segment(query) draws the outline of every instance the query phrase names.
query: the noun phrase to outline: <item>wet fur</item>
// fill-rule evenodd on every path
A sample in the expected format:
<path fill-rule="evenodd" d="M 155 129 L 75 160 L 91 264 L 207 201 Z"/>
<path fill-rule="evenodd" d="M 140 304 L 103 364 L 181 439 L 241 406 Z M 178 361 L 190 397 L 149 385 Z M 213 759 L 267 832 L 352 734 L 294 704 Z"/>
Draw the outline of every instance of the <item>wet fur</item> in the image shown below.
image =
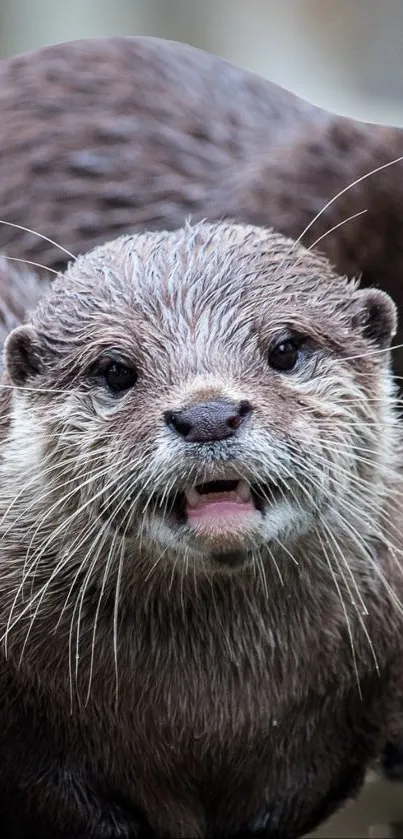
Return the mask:
<path fill-rule="evenodd" d="M 402 680 L 402 623 L 400 430 L 389 369 L 389 345 L 395 329 L 395 307 L 382 292 L 363 290 L 334 274 L 324 260 L 272 232 L 228 225 L 200 225 L 170 233 L 125 237 L 73 262 L 22 328 L 15 330 L 6 342 L 3 407 L 10 426 L 2 445 L 0 523 L 2 540 L 0 608 L 3 648 L 0 670 L 0 824 L 9 839 L 260 836 L 292 838 L 308 832 L 360 786 L 367 764 L 374 759 L 396 723 Z M 216 562 L 209 547 L 153 511 L 149 492 L 203 478 L 225 461 L 251 479 L 277 477 L 291 508 L 283 522 L 264 523 L 253 535 L 248 562 L 234 571 Z M 204 398 L 207 394 L 241 396 L 253 401 L 253 421 L 234 441 L 191 452 L 163 424 L 164 411 Z M 276 375 L 267 365 L 268 346 L 286 322 L 308 334 L 311 348 L 301 369 L 291 376 Z M 112 401 L 93 365 L 111 347 L 138 364 L 140 377 L 134 390 Z"/>

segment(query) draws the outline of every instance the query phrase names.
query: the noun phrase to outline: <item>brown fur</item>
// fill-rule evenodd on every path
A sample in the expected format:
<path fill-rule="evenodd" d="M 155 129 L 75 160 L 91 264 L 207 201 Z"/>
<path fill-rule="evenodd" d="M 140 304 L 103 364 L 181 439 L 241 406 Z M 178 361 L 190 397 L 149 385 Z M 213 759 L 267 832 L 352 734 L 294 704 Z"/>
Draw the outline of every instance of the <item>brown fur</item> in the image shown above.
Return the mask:
<path fill-rule="evenodd" d="M 395 308 L 383 292 L 363 290 L 334 274 L 324 260 L 272 232 L 234 225 L 201 225 L 177 231 L 122 238 L 78 260 L 56 283 L 25 326 L 17 328 L 7 340 L 4 406 L 11 423 L 2 447 L 0 520 L 2 538 L 0 608 L 3 649 L 0 668 L 0 826 L 9 839 L 261 836 L 291 838 L 307 832 L 360 786 L 365 771 L 393 726 L 399 703 L 402 672 L 402 583 L 398 526 L 401 520 L 400 432 L 391 388 L 388 349 L 395 327 Z M 252 483 L 277 481 L 281 491 L 245 541 L 229 533 L 219 546 L 194 536 L 187 527 L 159 513 L 154 497 L 224 473 L 229 468 Z M 231 440 L 189 448 L 164 422 L 165 412 L 195 404 L 207 394 L 250 401 L 253 415 Z M 268 348 L 285 327 L 305 336 L 299 368 L 287 374 L 274 371 L 268 363 Z M 138 368 L 138 383 L 121 397 L 112 397 L 102 380 L 102 358 L 115 353 Z M 233 570 L 225 562 L 225 551 L 235 547 L 244 561 Z M 281 521 L 271 518 L 285 500 L 291 507 Z"/>
<path fill-rule="evenodd" d="M 0 205 L 7 220 L 41 232 L 74 253 L 82 253 L 116 235 L 137 230 L 179 227 L 189 215 L 202 211 L 211 191 L 227 172 L 237 171 L 264 149 L 285 141 L 298 130 L 320 116 L 316 109 L 286 91 L 209 54 L 186 45 L 141 37 L 72 42 L 0 62 L 0 152 L 3 166 L 0 181 Z M 66 254 L 36 237 L 13 228 L 0 226 L 0 250 L 58 268 L 66 266 Z"/>

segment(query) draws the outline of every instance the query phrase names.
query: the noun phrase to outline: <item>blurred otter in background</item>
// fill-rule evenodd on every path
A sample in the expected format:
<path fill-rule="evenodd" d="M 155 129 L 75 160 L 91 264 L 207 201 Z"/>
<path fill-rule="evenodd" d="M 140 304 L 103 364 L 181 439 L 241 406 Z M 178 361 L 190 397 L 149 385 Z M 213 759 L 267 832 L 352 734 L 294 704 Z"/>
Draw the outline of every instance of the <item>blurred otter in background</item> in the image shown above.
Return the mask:
<path fill-rule="evenodd" d="M 306 102 L 279 87 L 210 54 L 186 45 L 145 37 L 116 37 L 58 45 L 6 60 L 0 63 L 0 213 L 3 220 L 35 230 L 64 246 L 72 254 L 82 253 L 118 234 L 179 227 L 187 217 L 216 219 L 229 218 L 261 226 L 270 226 L 311 246 L 314 242 L 341 274 L 363 274 L 363 285 L 375 285 L 389 292 L 402 310 L 403 305 L 401 225 L 403 217 L 402 163 L 387 166 L 344 192 L 353 182 L 403 155 L 403 130 L 362 123 L 331 114 Z M 11 256 L 43 263 L 50 269 L 65 269 L 67 257 L 55 244 L 15 228 L 0 225 L 0 250 Z M 395 353 L 395 370 L 403 375 L 403 354 Z M 311 224 L 315 217 L 340 190 L 344 193 Z M 399 330 L 395 343 L 401 343 L 403 336 Z"/>

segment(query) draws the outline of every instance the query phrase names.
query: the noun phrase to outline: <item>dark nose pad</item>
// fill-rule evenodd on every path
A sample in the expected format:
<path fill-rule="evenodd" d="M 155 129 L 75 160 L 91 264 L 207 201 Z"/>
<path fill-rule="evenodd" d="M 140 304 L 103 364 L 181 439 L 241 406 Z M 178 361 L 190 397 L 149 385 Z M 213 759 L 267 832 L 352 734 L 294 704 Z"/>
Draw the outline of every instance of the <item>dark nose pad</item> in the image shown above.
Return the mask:
<path fill-rule="evenodd" d="M 170 411 L 165 413 L 165 420 L 171 428 L 188 442 L 203 443 L 218 441 L 234 436 L 243 422 L 253 409 L 251 405 L 247 400 L 236 403 L 228 400 L 220 399 L 197 404 L 187 409 L 178 412 Z"/>

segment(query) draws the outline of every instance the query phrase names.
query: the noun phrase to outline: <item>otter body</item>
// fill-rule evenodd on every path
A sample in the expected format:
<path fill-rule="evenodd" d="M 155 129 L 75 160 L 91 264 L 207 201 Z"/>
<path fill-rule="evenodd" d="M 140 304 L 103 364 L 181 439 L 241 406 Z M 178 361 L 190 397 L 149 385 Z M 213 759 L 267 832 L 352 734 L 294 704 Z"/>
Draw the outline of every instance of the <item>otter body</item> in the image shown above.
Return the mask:
<path fill-rule="evenodd" d="M 6 340 L 3 403 L 0 520 L 1 539 L 0 826 L 9 839 L 255 836 L 296 838 L 311 830 L 361 785 L 367 765 L 376 757 L 396 723 L 402 684 L 400 427 L 396 423 L 388 350 L 396 325 L 394 307 L 383 291 L 363 290 L 334 274 L 324 260 L 272 232 L 233 224 L 189 226 L 176 232 L 124 237 L 80 258 L 54 284 L 25 325 L 16 328 Z"/>
<path fill-rule="evenodd" d="M 0 182 L 0 204 L 5 219 L 43 233 L 77 255 L 119 234 L 152 229 L 176 229 L 191 215 L 203 214 L 213 189 L 267 150 L 285 143 L 304 127 L 327 119 L 327 114 L 278 87 L 219 58 L 189 46 L 153 38 L 122 37 L 57 45 L 0 62 L 0 151 L 2 162 Z M 0 249 L 12 255 L 42 262 L 49 268 L 65 268 L 67 255 L 55 246 L 27 232 L 0 225 Z"/>

